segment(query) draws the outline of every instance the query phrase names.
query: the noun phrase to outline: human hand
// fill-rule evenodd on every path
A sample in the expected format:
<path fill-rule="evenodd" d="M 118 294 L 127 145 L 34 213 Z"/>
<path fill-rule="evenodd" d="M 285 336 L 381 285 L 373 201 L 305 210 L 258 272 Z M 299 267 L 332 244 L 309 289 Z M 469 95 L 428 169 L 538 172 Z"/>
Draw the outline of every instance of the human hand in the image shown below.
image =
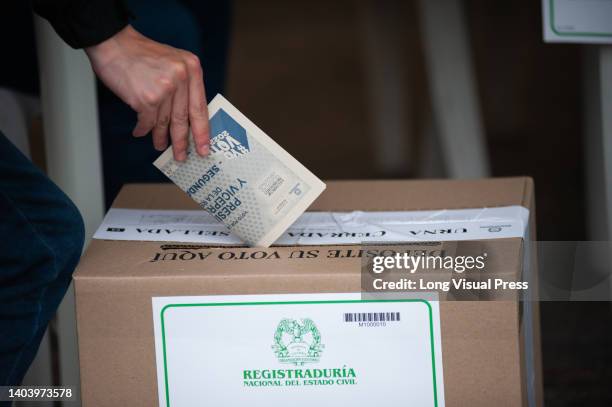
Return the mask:
<path fill-rule="evenodd" d="M 209 124 L 202 69 L 198 57 L 191 53 L 156 42 L 142 35 L 129 25 L 107 40 L 86 50 L 94 71 L 106 86 L 138 113 L 138 121 L 133 131 L 133 136 L 142 137 L 152 131 L 154 148 L 161 151 L 168 147 L 168 132 L 172 141 L 174 158 L 179 161 L 185 161 L 190 128 L 198 154 L 205 157 L 209 152 Z"/>

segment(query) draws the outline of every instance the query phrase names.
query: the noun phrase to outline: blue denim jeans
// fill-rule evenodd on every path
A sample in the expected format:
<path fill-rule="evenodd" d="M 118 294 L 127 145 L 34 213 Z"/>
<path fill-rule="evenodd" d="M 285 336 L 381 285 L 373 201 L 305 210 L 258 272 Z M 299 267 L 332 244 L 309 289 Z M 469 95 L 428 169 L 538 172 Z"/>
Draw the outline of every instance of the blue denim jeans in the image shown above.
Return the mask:
<path fill-rule="evenodd" d="M 84 238 L 84 227 L 80 213 L 67 196 L 21 153 L 4 135 L 0 132 L 0 385 L 15 385 L 20 384 L 37 351 L 49 321 L 53 316 L 69 285 L 72 273 L 81 254 Z"/>

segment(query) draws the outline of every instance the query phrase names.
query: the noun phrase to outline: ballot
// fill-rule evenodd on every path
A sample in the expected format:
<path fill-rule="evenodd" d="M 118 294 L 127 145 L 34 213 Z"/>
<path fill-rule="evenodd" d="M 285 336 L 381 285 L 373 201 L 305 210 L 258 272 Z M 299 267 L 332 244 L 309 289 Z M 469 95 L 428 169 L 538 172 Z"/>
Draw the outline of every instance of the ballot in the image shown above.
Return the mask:
<path fill-rule="evenodd" d="M 296 220 L 325 189 L 325 184 L 255 125 L 222 96 L 218 94 L 208 105 L 210 124 L 210 154 L 205 157 L 198 156 L 191 136 L 186 160 L 181 162 L 175 160 L 170 146 L 153 164 L 218 221 L 223 223 L 231 232 L 249 246 L 268 247 Z"/>

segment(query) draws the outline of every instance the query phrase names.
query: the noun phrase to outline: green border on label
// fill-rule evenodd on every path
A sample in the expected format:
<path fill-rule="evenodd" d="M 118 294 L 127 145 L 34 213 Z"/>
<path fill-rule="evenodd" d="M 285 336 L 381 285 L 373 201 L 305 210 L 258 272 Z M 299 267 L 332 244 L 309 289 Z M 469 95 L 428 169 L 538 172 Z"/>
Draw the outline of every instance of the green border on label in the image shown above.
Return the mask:
<path fill-rule="evenodd" d="M 432 372 L 434 396 L 434 406 L 438 407 L 436 372 L 436 367 L 434 345 L 434 338 L 433 323 L 432 308 L 429 301 L 421 299 L 409 299 L 403 300 L 400 299 L 396 300 L 330 300 L 308 301 L 290 301 L 268 302 L 252 302 L 232 303 L 233 302 L 220 303 L 169 304 L 163 307 L 160 313 L 162 334 L 163 364 L 164 362 L 164 378 L 166 402 L 166 406 L 170 407 L 168 371 L 167 366 L 166 341 L 164 314 L 166 310 L 170 308 L 189 307 L 222 306 L 247 306 L 270 305 L 285 305 L 308 304 L 327 304 L 350 303 L 370 303 L 374 302 L 381 303 L 406 302 L 422 302 L 427 306 L 429 315 L 430 342 L 432 361 Z"/>
<path fill-rule="evenodd" d="M 552 31 L 556 34 L 560 36 L 564 36 L 568 37 L 575 36 L 581 37 L 582 36 L 609 37 L 612 37 L 612 33 L 592 32 L 565 32 L 557 30 L 555 26 L 555 10 L 554 6 L 555 0 L 549 0 L 550 15 L 549 24 Z"/>

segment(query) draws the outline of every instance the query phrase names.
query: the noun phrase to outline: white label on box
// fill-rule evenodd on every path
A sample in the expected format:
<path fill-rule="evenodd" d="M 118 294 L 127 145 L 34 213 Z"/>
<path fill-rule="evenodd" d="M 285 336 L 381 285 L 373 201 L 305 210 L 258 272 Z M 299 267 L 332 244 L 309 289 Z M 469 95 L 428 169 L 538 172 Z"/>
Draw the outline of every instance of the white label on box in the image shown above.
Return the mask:
<path fill-rule="evenodd" d="M 185 297 L 153 297 L 153 306 L 159 402 L 162 407 L 225 406 L 289 406 L 294 407 L 375 405 L 380 407 L 419 406 L 444 406 L 444 390 L 438 301 L 415 298 L 409 299 L 362 300 L 360 293 L 350 294 L 307 294 Z"/>
<path fill-rule="evenodd" d="M 598 43 L 612 43 L 612 0 L 543 0 L 543 16 L 544 38 L 546 42 Z"/>
<path fill-rule="evenodd" d="M 368 212 L 306 212 L 274 243 L 278 245 L 311 245 L 354 244 L 384 242 L 469 240 L 523 237 L 528 223 L 529 210 L 521 206 L 508 206 L 489 208 L 422 211 Z M 94 236 L 95 239 L 118 240 L 175 242 L 196 243 L 210 245 L 242 245 L 241 240 L 204 211 L 192 210 L 144 210 L 111 208 Z"/>

